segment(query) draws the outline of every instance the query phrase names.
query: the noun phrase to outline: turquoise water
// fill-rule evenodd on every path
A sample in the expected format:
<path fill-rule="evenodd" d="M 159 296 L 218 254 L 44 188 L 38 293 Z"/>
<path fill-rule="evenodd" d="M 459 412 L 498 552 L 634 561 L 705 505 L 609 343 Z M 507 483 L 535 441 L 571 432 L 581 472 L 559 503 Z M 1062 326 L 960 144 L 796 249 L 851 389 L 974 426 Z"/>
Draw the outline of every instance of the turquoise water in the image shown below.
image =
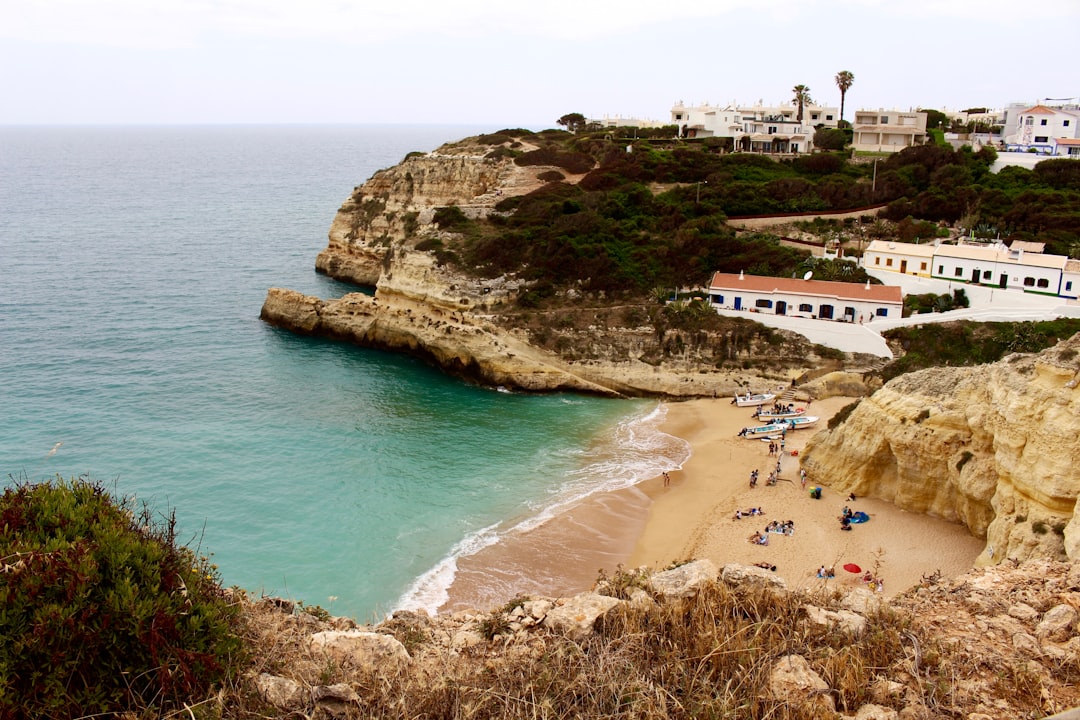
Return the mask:
<path fill-rule="evenodd" d="M 656 404 L 562 395 L 532 396 L 491 392 L 450 379 L 413 359 L 285 333 L 257 320 L 267 287 L 282 286 L 329 298 L 354 290 L 312 270 L 334 213 L 355 185 L 412 152 L 494 127 L 259 127 L 0 127 L 0 475 L 5 481 L 86 475 L 162 509 L 175 508 L 185 540 L 213 554 L 227 584 L 298 599 L 365 619 L 403 605 L 435 609 L 453 573 L 454 560 L 519 528 L 543 521 L 574 497 L 639 481 L 685 460 L 686 446 L 658 433 Z"/>

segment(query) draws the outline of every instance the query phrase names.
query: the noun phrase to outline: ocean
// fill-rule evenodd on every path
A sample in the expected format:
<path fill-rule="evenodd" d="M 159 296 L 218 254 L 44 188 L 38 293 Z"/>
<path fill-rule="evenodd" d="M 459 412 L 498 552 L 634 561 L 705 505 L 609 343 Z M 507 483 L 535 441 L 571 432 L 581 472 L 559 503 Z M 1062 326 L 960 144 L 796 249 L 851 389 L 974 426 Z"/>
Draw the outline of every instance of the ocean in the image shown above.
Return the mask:
<path fill-rule="evenodd" d="M 411 152 L 496 128 L 455 126 L 96 126 L 92 127 L 0 127 L 0 476 L 4 483 L 87 476 L 121 495 L 132 495 L 163 513 L 175 510 L 183 540 L 218 563 L 224 582 L 260 594 L 285 596 L 365 621 L 404 607 L 435 611 L 445 600 L 459 560 L 553 519 L 580 498 L 635 484 L 687 460 L 688 445 L 659 431 L 664 407 L 652 401 L 622 401 L 564 394 L 538 396 L 490 391 L 451 379 L 415 359 L 287 333 L 257 319 L 268 287 L 286 287 L 327 298 L 357 290 L 313 271 L 335 212 L 354 187 Z"/>

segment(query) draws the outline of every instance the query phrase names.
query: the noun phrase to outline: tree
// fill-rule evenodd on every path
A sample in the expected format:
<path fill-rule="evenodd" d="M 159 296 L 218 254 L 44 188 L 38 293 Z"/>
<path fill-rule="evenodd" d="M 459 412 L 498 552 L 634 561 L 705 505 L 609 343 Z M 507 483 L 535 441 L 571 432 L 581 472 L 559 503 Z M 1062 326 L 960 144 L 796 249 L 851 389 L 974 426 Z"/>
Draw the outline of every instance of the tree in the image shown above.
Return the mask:
<path fill-rule="evenodd" d="M 846 93 L 853 84 L 854 75 L 851 71 L 841 70 L 835 77 L 835 81 L 841 93 L 840 120 L 843 121 Z"/>
<path fill-rule="evenodd" d="M 927 128 L 928 130 L 948 127 L 950 120 L 948 116 L 943 112 L 933 109 L 926 109 L 922 111 L 927 114 Z"/>
<path fill-rule="evenodd" d="M 565 127 L 571 132 L 575 133 L 585 128 L 586 124 L 586 119 L 584 115 L 580 113 L 569 113 L 561 117 L 557 120 L 557 124 Z"/>
<path fill-rule="evenodd" d="M 813 103 L 813 101 L 810 97 L 810 88 L 802 84 L 798 84 L 793 88 L 794 100 L 798 107 L 797 117 L 797 121 L 801 124 L 803 120 L 804 110 L 805 105 Z"/>

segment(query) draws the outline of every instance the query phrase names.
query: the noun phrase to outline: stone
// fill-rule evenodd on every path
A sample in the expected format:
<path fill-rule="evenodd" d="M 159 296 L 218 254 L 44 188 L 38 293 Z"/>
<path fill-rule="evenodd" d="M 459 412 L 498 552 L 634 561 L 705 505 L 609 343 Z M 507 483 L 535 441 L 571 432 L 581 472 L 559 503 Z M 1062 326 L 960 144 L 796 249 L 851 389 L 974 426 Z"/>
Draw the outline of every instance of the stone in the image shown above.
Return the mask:
<path fill-rule="evenodd" d="M 855 716 L 855 720 L 898 720 L 899 715 L 897 711 L 887 707 L 875 704 L 867 704 L 860 707 Z"/>
<path fill-rule="evenodd" d="M 326 686 L 317 686 L 312 692 L 312 697 L 318 707 L 334 717 L 346 716 L 350 708 L 358 703 L 360 699 L 356 691 L 350 685 L 343 683 Z"/>
<path fill-rule="evenodd" d="M 666 598 L 683 598 L 695 596 L 702 585 L 715 581 L 718 574 L 716 565 L 708 559 L 702 559 L 682 565 L 672 569 L 653 574 L 649 580 L 650 586 L 654 592 Z"/>
<path fill-rule="evenodd" d="M 255 679 L 255 685 L 264 701 L 282 710 L 296 710 L 305 704 L 306 694 L 300 683 L 290 679 L 261 672 Z"/>
<path fill-rule="evenodd" d="M 1045 613 L 1042 620 L 1036 628 L 1036 635 L 1040 638 L 1059 643 L 1067 641 L 1073 634 L 1078 615 L 1076 609 L 1069 605 L 1061 604 L 1052 608 Z"/>
<path fill-rule="evenodd" d="M 389 635 L 357 630 L 349 631 L 326 631 L 313 634 L 310 638 L 310 646 L 313 652 L 323 652 L 343 664 L 350 664 L 366 670 L 395 673 L 410 664 L 411 658 L 401 642 Z"/>
<path fill-rule="evenodd" d="M 774 573 L 761 568 L 734 563 L 724 564 L 719 577 L 728 585 L 734 587 L 756 586 L 765 587 L 776 590 L 782 590 L 787 588 L 787 583 Z"/>
<path fill-rule="evenodd" d="M 527 614 L 535 620 L 542 621 L 550 610 L 554 607 L 554 603 L 549 600 L 531 600 L 524 603 L 523 608 Z"/>
<path fill-rule="evenodd" d="M 810 666 L 807 660 L 801 655 L 792 654 L 779 658 L 774 664 L 769 673 L 768 688 L 773 699 L 797 707 L 805 705 L 815 706 L 827 712 L 835 712 L 835 703 L 828 685 Z"/>
<path fill-rule="evenodd" d="M 544 622 L 546 626 L 579 642 L 591 633 L 597 620 L 608 612 L 623 603 L 619 599 L 590 592 L 581 594 L 569 599 L 565 604 L 549 611 Z"/>
<path fill-rule="evenodd" d="M 860 637 L 866 632 L 867 622 L 865 618 L 848 610 L 831 611 L 812 605 L 807 605 L 803 607 L 806 612 L 807 619 L 811 624 L 837 630 L 853 637 Z"/>
<path fill-rule="evenodd" d="M 1038 611 L 1025 603 L 1018 603 L 1009 607 L 1008 612 L 1009 616 L 1026 623 L 1031 623 L 1038 619 L 1039 615 Z"/>
<path fill-rule="evenodd" d="M 864 615 L 878 610 L 883 604 L 887 604 L 885 598 L 880 594 L 871 591 L 864 587 L 857 587 L 845 594 L 841 600 L 841 607 L 852 612 Z"/>
<path fill-rule="evenodd" d="M 1025 632 L 1017 632 L 1011 636 L 1011 642 L 1013 647 L 1020 653 L 1028 656 L 1037 657 L 1042 655 L 1042 650 L 1038 640 L 1033 636 Z"/>

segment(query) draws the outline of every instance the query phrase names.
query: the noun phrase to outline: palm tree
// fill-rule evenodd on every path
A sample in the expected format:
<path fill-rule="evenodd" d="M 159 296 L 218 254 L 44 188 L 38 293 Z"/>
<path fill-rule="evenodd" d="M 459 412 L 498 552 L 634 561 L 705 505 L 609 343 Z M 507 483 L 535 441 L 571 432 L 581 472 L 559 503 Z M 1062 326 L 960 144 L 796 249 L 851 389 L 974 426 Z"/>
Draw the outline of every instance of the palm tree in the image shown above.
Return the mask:
<path fill-rule="evenodd" d="M 802 84 L 798 84 L 793 88 L 794 100 L 798 107 L 797 122 L 801 124 L 803 119 L 804 106 L 813 102 L 809 95 L 810 88 Z"/>
<path fill-rule="evenodd" d="M 841 93 L 840 120 L 843 120 L 846 91 L 852 86 L 854 79 L 854 74 L 846 70 L 841 70 L 835 77 L 835 81 Z"/>

